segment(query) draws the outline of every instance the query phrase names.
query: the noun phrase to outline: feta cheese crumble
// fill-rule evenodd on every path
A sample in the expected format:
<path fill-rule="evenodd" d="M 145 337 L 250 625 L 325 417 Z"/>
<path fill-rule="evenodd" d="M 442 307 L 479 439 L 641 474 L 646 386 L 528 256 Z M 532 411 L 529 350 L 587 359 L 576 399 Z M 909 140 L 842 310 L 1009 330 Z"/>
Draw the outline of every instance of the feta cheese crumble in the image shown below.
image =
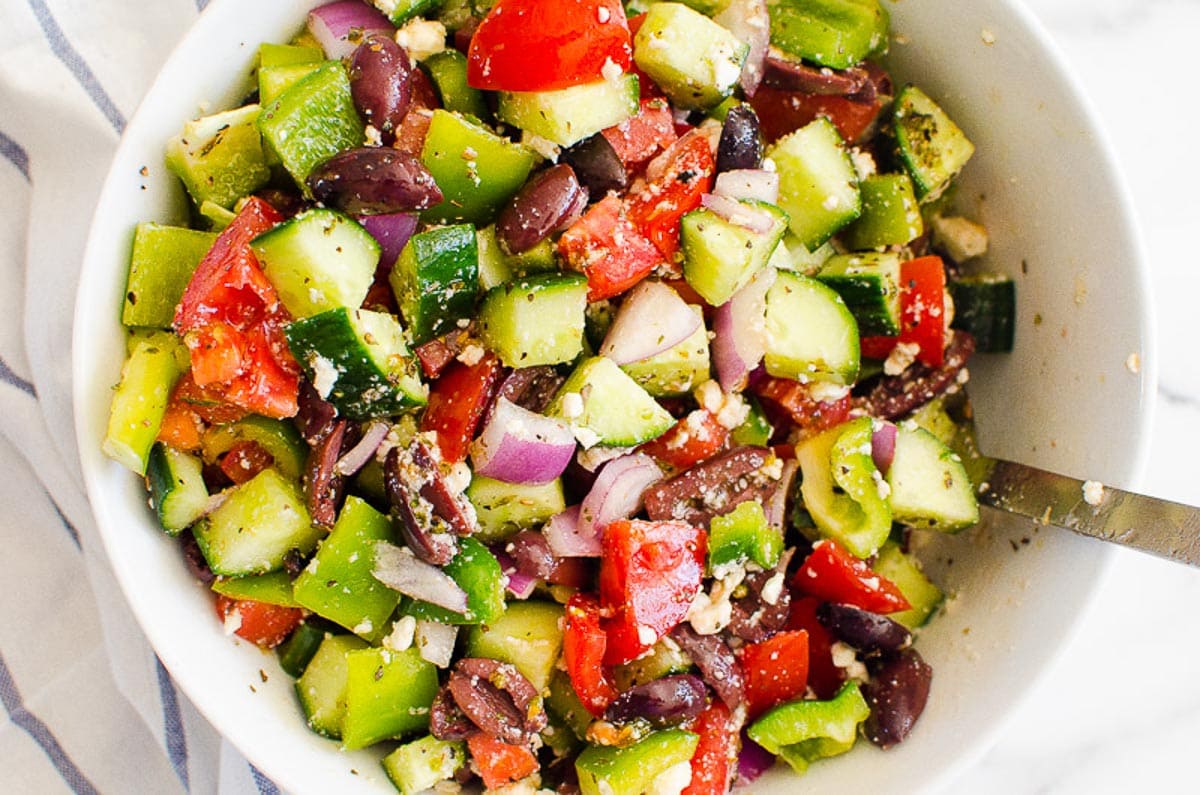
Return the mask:
<path fill-rule="evenodd" d="M 1097 481 L 1087 480 L 1082 487 L 1083 498 L 1086 503 L 1092 506 L 1099 506 L 1103 500 L 1105 495 L 1104 485 Z"/>

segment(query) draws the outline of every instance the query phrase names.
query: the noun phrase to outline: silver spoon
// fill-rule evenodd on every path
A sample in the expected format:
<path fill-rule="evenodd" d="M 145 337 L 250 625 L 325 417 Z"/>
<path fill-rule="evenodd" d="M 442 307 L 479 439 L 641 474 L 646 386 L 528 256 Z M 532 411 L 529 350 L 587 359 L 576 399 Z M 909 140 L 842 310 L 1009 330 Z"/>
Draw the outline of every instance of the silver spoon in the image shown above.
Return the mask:
<path fill-rule="evenodd" d="M 1027 517 L 1041 524 L 1064 528 L 1081 534 L 1135 549 L 1178 562 L 1200 567 L 1200 508 L 1126 491 L 1091 481 L 1084 481 L 1014 462 L 983 457 L 989 472 L 978 493 L 980 503 L 1007 512 Z"/>

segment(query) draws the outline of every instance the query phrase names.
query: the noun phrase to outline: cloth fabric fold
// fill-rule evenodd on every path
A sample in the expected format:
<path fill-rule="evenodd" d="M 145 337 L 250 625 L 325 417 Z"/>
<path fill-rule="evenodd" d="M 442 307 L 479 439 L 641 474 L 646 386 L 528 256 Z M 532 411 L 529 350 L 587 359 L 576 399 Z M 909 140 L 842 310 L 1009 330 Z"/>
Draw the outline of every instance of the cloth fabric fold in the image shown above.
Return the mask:
<path fill-rule="evenodd" d="M 276 793 L 278 788 L 227 744 L 180 692 L 138 628 L 109 566 L 84 493 L 75 440 L 71 391 L 71 338 L 76 285 L 91 216 L 120 135 L 168 54 L 207 4 L 207 0 L 163 0 L 149 4 L 133 0 L 0 0 L 0 219 L 0 473 L 0 535 L 7 575 L 0 579 L 0 737 L 0 792 Z"/>

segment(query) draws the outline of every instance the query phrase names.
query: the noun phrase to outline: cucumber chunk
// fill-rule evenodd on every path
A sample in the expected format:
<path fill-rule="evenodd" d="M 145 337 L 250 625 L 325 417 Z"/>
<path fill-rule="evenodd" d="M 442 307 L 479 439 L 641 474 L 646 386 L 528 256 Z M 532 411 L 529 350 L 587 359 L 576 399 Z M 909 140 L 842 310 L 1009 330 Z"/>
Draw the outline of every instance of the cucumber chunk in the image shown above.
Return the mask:
<path fill-rule="evenodd" d="M 783 211 L 772 205 L 761 202 L 742 201 L 747 211 L 770 219 L 770 231 L 758 232 L 728 220 L 707 209 L 699 209 L 688 213 L 681 220 L 680 242 L 684 253 L 684 278 L 710 305 L 717 306 L 726 303 L 736 292 L 746 285 L 767 262 L 788 228 L 788 217 Z"/>
<path fill-rule="evenodd" d="M 147 469 L 147 479 L 151 496 L 151 502 L 157 513 L 161 528 L 170 535 L 175 536 L 198 520 L 207 510 L 209 495 L 203 477 L 203 464 L 200 458 L 185 452 L 178 451 L 161 443 L 155 443 L 150 450 Z"/>
<path fill-rule="evenodd" d="M 705 110 L 714 107 L 731 94 L 738 83 L 749 48 L 728 30 L 702 14 L 680 3 L 655 3 L 647 12 L 634 39 L 634 59 L 638 67 L 657 83 L 676 106 L 688 109 Z"/>
<path fill-rule="evenodd" d="M 301 477 L 308 452 L 308 448 L 291 421 L 278 420 L 256 415 L 251 415 L 235 422 L 210 428 L 205 433 L 202 439 L 202 455 L 206 464 L 216 464 L 221 455 L 227 452 L 238 442 L 247 441 L 256 443 L 272 456 L 274 466 L 286 479 L 298 481 Z"/>
<path fill-rule="evenodd" d="M 764 361 L 768 373 L 776 377 L 789 378 L 803 382 L 822 381 L 843 385 L 853 384 L 860 366 L 860 345 L 858 329 L 853 316 L 843 300 L 835 291 L 814 279 L 789 272 L 779 272 L 776 280 L 768 292 L 766 302 L 767 347 Z"/>
<path fill-rule="evenodd" d="M 960 458 L 932 434 L 922 428 L 908 428 L 901 424 L 897 430 L 894 458 L 887 476 L 890 492 L 889 502 L 895 520 L 911 526 L 953 532 L 978 523 L 979 514 L 973 486 Z"/>
<path fill-rule="evenodd" d="M 1015 320 L 1015 283 L 1011 278 L 1001 274 L 987 273 L 966 276 L 950 281 L 947 286 L 954 304 L 954 318 L 952 328 L 964 330 L 975 338 L 976 351 L 985 353 L 1011 352 L 1013 348 Z"/>
<path fill-rule="evenodd" d="M 281 668 L 292 677 L 299 678 L 304 672 L 323 641 L 327 636 L 328 625 L 316 618 L 310 616 L 298 626 L 287 639 L 276 648 Z"/>
<path fill-rule="evenodd" d="M 326 636 L 296 682 L 296 691 L 309 728 L 320 735 L 333 739 L 341 739 L 343 723 L 346 712 L 346 695 L 349 671 L 347 657 L 351 652 L 367 648 L 367 643 L 351 635 Z"/>
<path fill-rule="evenodd" d="M 467 497 L 475 508 L 479 527 L 476 537 L 486 542 L 503 541 L 523 529 L 538 526 L 566 508 L 565 499 L 561 479 L 556 479 L 547 484 L 535 485 L 512 484 L 477 475 L 472 480 L 465 493 Z"/>
<path fill-rule="evenodd" d="M 874 571 L 890 581 L 898 588 L 911 606 L 910 610 L 891 614 L 887 616 L 912 630 L 926 624 L 933 612 L 940 606 L 944 599 L 943 591 L 925 575 L 915 557 L 904 552 L 896 542 L 888 541 L 880 550 L 873 566 Z"/>
<path fill-rule="evenodd" d="M 295 580 L 292 589 L 297 603 L 318 615 L 344 627 L 370 642 L 378 642 L 388 631 L 390 618 L 400 601 L 400 594 L 379 582 L 372 574 L 375 543 L 379 541 L 396 542 L 395 534 L 388 518 L 357 497 L 349 495 L 329 536 L 322 541 L 315 557 Z"/>
<path fill-rule="evenodd" d="M 907 174 L 876 174 L 862 179 L 859 186 L 862 199 L 862 215 L 841 232 L 842 239 L 846 246 L 853 250 L 864 250 L 896 245 L 904 245 L 924 234 L 924 224 L 911 180 Z"/>
<path fill-rule="evenodd" d="M 494 224 L 478 230 L 476 235 L 478 250 L 479 272 L 479 285 L 482 290 L 486 291 L 504 283 L 538 273 L 557 270 L 554 245 L 548 237 L 527 251 L 512 255 L 502 250 L 497 242 Z"/>
<path fill-rule="evenodd" d="M 461 115 L 438 108 L 434 111 L 420 158 L 443 192 L 445 201 L 423 213 L 423 219 L 432 222 L 469 222 L 481 227 L 491 222 L 504 204 L 523 186 L 538 158 L 531 149 L 503 138 Z"/>
<path fill-rule="evenodd" d="M 260 235 L 251 242 L 251 247 L 262 265 L 264 273 L 275 287 L 283 304 L 294 317 L 303 318 L 341 307 L 357 308 L 361 305 L 372 283 L 380 254 L 380 246 L 364 228 L 348 216 L 330 209 L 315 208 L 306 211 Z"/>
<path fill-rule="evenodd" d="M 874 335 L 895 336 L 900 332 L 901 311 L 899 286 L 901 266 L 900 255 L 892 252 L 868 252 L 860 254 L 838 255 L 831 257 L 817 274 L 816 278 L 837 292 L 849 308 L 858 325 L 860 336 Z"/>
<path fill-rule="evenodd" d="M 613 670 L 613 680 L 620 692 L 672 674 L 685 673 L 691 669 L 693 662 L 687 654 L 675 643 L 668 638 L 663 638 L 658 641 L 645 653 L 633 660 L 616 666 Z"/>
<path fill-rule="evenodd" d="M 594 357 L 580 363 L 562 386 L 545 414 L 560 418 L 570 423 L 577 438 L 585 449 L 596 445 L 624 447 L 631 447 L 659 436 L 674 424 L 674 418 L 640 386 L 608 358 Z"/>
<path fill-rule="evenodd" d="M 443 4 L 443 0 L 372 0 L 371 4 L 386 15 L 392 23 L 398 27 L 413 18 L 426 15 L 430 11 L 436 9 Z"/>
<path fill-rule="evenodd" d="M 214 233 L 149 223 L 139 223 L 135 229 L 134 238 L 122 315 L 122 323 L 127 326 L 148 327 L 167 329 L 172 326 L 175 310 L 198 264 L 211 247 L 216 238 Z"/>
<path fill-rule="evenodd" d="M 407 242 L 389 276 L 389 282 L 414 342 L 419 345 L 456 328 L 459 320 L 472 316 L 478 289 L 478 250 L 475 229 L 469 223 L 432 229 L 415 235 Z"/>
<path fill-rule="evenodd" d="M 258 74 L 259 102 L 263 105 L 270 104 L 292 85 L 318 68 L 324 60 L 324 55 L 321 49 L 313 47 L 265 43 L 259 46 L 259 63 Z"/>
<path fill-rule="evenodd" d="M 878 0 L 770 0 L 771 43 L 788 54 L 834 69 L 843 69 L 856 65 L 866 57 L 884 52 L 888 43 L 889 16 Z"/>
<path fill-rule="evenodd" d="M 456 772 L 466 764 L 467 753 L 465 744 L 461 741 L 445 741 L 429 735 L 401 746 L 382 759 L 381 763 L 388 777 L 402 795 L 417 795 L 433 788 L 440 782 L 453 778 Z"/>
<path fill-rule="evenodd" d="M 606 79 L 558 90 L 539 92 L 500 92 L 496 114 L 502 121 L 564 147 L 570 146 L 606 128 L 614 126 L 638 114 L 639 108 L 639 81 L 635 74 L 624 74 L 613 80 Z"/>
<path fill-rule="evenodd" d="M 238 199 L 264 186 L 271 179 L 259 131 L 254 124 L 260 113 L 259 105 L 247 105 L 240 108 L 222 112 L 187 122 L 181 134 L 168 141 L 165 152 L 165 161 L 168 168 L 180 178 L 197 206 L 208 200 L 229 210 Z"/>
<path fill-rule="evenodd" d="M 920 89 L 913 85 L 906 85 L 894 100 L 892 115 L 899 156 L 911 178 L 918 198 L 923 203 L 929 203 L 939 197 L 975 152 L 973 144 L 942 108 Z"/>
<path fill-rule="evenodd" d="M 542 694 L 548 692 L 551 677 L 554 672 L 562 648 L 563 634 L 560 624 L 564 611 L 562 606 L 554 603 L 537 601 L 513 601 L 504 614 L 490 624 L 473 627 L 467 639 L 467 656 L 483 657 L 513 664 Z"/>
<path fill-rule="evenodd" d="M 356 419 L 393 415 L 409 407 L 423 405 L 426 401 L 426 390 L 419 377 L 416 363 L 404 342 L 403 329 L 391 314 L 360 309 L 352 312 L 343 307 L 288 324 L 284 332 L 290 349 L 319 393 L 335 405 L 341 414 Z"/>
<path fill-rule="evenodd" d="M 311 552 L 324 532 L 313 525 L 298 486 L 282 476 L 273 468 L 267 468 L 250 480 L 230 490 L 224 502 L 194 527 L 193 532 L 203 554 L 213 572 L 218 575 L 239 576 L 264 573 L 281 569 L 286 555 L 293 548 L 304 554 Z"/>
<path fill-rule="evenodd" d="M 485 345 L 497 354 L 505 365 L 513 368 L 555 364 L 572 361 L 582 352 L 588 287 L 586 278 L 581 275 L 554 273 L 523 278 L 495 287 L 488 292 L 479 311 L 480 335 Z"/>
<path fill-rule="evenodd" d="M 155 332 L 134 340 L 128 357 L 122 368 L 120 381 L 113 395 L 105 438 L 101 444 L 105 454 L 140 475 L 145 474 L 151 449 L 158 434 L 173 386 L 185 369 L 180 362 L 180 354 L 187 355 L 182 342 L 170 332 Z"/>
<path fill-rule="evenodd" d="M 768 152 L 768 156 L 775 164 L 780 176 L 779 206 L 788 214 L 790 230 L 808 251 L 814 251 L 840 230 L 861 215 L 861 198 L 856 170 L 840 134 L 828 119 L 819 118 L 804 127 L 780 139 Z"/>
<path fill-rule="evenodd" d="M 437 667 L 422 658 L 415 646 L 401 652 L 382 648 L 371 648 L 352 651 L 346 654 L 347 677 L 345 696 L 346 709 L 342 727 L 343 748 L 347 750 L 362 748 L 385 739 L 398 738 L 410 733 L 427 729 L 429 722 L 429 711 L 438 689 Z"/>

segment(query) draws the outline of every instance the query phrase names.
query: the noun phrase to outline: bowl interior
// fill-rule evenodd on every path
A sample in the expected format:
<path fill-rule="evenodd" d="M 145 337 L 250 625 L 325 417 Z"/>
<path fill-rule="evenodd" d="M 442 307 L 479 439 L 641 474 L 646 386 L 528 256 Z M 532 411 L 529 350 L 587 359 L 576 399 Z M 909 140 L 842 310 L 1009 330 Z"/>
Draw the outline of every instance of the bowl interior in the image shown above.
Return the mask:
<path fill-rule="evenodd" d="M 993 245 L 982 266 L 1012 274 L 1018 285 L 1017 349 L 1011 356 L 977 357 L 970 383 L 985 451 L 1117 485 L 1134 486 L 1144 459 L 1154 365 L 1146 279 L 1124 188 L 1090 114 L 1075 92 L 1053 48 L 1020 5 L 1003 0 L 962 3 L 911 0 L 889 6 L 897 39 L 889 59 L 898 80 L 917 82 L 948 109 L 978 147 L 956 199 L 963 212 L 986 223 Z M 270 655 L 223 634 L 206 592 L 187 574 L 174 542 L 157 531 L 141 482 L 100 453 L 109 399 L 125 351 L 119 316 L 133 227 L 138 221 L 183 222 L 186 197 L 162 164 L 162 146 L 187 118 L 235 103 L 248 84 L 258 42 L 286 40 L 316 2 L 215 0 L 172 56 L 126 132 L 99 202 L 79 286 L 74 346 L 77 433 L 88 490 L 112 565 L 141 626 L 178 683 L 207 718 L 265 773 L 289 791 L 388 792 L 390 787 L 371 752 L 344 753 L 306 729 L 289 678 Z M 1101 575 L 1107 552 L 1099 543 L 991 515 L 980 528 L 957 537 L 931 539 L 932 571 L 952 595 L 945 613 L 922 632 L 919 649 L 936 671 L 931 702 L 908 742 L 886 754 L 869 747 L 808 771 L 807 791 L 893 791 L 935 787 L 981 752 L 1065 640 Z M 755 792 L 794 792 L 792 774 L 777 769 L 761 780 Z M 1126 365 L 1131 353 L 1141 356 L 1140 372 Z"/>

